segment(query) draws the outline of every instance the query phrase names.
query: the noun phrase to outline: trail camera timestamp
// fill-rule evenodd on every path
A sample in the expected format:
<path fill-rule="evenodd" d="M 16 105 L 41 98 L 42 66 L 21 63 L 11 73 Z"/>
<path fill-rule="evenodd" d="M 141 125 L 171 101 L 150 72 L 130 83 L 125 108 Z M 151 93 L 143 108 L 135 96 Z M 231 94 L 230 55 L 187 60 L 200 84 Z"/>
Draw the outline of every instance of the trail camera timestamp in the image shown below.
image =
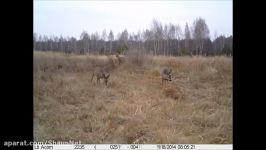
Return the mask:
<path fill-rule="evenodd" d="M 195 149 L 195 145 L 189 144 L 183 144 L 177 145 L 173 145 L 169 144 L 171 145 L 157 145 L 157 149 Z"/>

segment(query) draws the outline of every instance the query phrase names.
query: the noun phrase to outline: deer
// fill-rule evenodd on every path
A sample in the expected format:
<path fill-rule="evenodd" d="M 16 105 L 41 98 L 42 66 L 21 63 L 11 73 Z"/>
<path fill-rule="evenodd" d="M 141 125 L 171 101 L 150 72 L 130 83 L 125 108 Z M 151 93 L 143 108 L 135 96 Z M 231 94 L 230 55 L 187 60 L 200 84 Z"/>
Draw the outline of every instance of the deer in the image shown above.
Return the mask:
<path fill-rule="evenodd" d="M 110 72 L 109 72 L 107 67 L 96 67 L 93 72 L 91 80 L 92 83 L 94 76 L 96 76 L 97 80 L 97 84 L 100 83 L 100 79 L 104 79 L 105 84 L 107 87 L 108 80 L 110 76 Z"/>
<path fill-rule="evenodd" d="M 161 70 L 160 75 L 161 73 L 162 83 L 162 84 L 166 81 L 172 81 L 172 77 L 171 72 L 172 74 L 172 69 L 167 67 L 163 67 Z"/>

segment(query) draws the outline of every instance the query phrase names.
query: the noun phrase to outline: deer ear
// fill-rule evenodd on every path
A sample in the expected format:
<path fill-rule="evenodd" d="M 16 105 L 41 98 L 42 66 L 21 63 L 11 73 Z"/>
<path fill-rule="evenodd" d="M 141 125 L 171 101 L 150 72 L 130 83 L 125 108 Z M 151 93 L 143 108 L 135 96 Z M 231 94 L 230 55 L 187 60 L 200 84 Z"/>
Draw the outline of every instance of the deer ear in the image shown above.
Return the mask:
<path fill-rule="evenodd" d="M 172 70 L 170 67 L 170 72 L 171 74 Z"/>
<path fill-rule="evenodd" d="M 108 73 L 106 77 L 107 78 L 109 78 L 110 74 Z"/>

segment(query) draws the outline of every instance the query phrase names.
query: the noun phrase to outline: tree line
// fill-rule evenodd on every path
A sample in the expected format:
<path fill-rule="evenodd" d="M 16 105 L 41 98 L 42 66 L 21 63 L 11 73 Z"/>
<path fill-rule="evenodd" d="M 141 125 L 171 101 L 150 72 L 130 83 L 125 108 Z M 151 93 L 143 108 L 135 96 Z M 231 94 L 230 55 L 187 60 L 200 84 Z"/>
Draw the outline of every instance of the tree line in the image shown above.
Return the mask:
<path fill-rule="evenodd" d="M 109 54 L 123 54 L 130 49 L 136 49 L 146 54 L 172 56 L 195 55 L 203 55 L 207 56 L 214 55 L 227 55 L 232 56 L 232 40 L 233 36 L 226 37 L 223 35 L 217 36 L 217 33 L 215 32 L 213 41 L 210 40 L 210 32 L 208 26 L 203 18 L 196 18 L 191 26 L 186 25 L 183 31 L 180 26 L 171 23 L 163 25 L 160 21 L 154 19 L 151 24 L 150 28 L 136 33 L 129 33 L 126 29 L 120 33 L 117 34 L 116 39 L 112 30 L 108 33 L 104 29 L 101 34 L 97 32 L 90 34 L 85 31 L 82 32 L 79 39 L 72 37 L 63 37 L 40 35 L 34 32 L 33 38 L 34 50 L 47 51 L 57 51 L 67 53 L 76 53 L 83 54 L 88 53 L 108 55 Z"/>

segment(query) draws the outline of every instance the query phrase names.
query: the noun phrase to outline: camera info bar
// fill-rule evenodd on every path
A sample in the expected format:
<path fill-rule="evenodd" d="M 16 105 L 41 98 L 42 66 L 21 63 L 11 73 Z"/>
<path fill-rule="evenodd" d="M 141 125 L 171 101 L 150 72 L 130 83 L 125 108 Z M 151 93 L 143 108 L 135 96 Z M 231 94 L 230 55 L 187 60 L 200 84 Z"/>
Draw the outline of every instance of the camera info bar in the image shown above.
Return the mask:
<path fill-rule="evenodd" d="M 79 150 L 77 149 L 84 150 L 232 150 L 233 148 L 232 144 L 34 144 L 33 146 L 33 150 Z"/>

